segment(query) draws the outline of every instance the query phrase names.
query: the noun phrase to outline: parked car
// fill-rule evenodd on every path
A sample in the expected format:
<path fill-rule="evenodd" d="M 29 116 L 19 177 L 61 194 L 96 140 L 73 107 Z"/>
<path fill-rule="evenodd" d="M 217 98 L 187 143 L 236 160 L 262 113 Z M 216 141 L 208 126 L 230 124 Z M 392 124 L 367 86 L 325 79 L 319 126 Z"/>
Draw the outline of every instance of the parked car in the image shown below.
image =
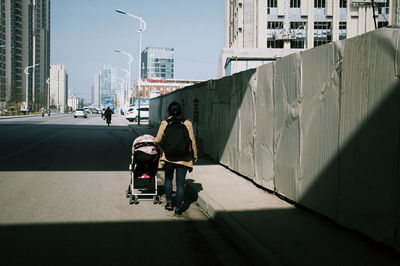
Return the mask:
<path fill-rule="evenodd" d="M 140 118 L 143 119 L 148 119 L 149 117 L 149 107 L 147 106 L 143 107 L 139 107 L 141 108 L 134 107 L 130 107 L 126 113 L 126 114 L 125 118 L 129 121 L 131 122 L 138 121 L 139 115 L 139 109 L 140 111 Z"/>
<path fill-rule="evenodd" d="M 75 110 L 74 114 L 74 118 L 80 117 L 87 118 L 87 113 L 83 108 L 79 108 Z"/>

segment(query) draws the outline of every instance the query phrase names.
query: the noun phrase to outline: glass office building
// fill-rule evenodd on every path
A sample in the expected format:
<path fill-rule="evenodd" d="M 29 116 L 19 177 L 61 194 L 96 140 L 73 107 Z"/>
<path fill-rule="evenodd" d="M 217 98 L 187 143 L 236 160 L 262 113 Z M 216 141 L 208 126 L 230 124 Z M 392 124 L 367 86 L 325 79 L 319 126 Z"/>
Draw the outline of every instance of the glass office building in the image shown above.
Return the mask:
<path fill-rule="evenodd" d="M 141 55 L 142 62 L 141 79 L 174 79 L 174 48 L 150 47 L 146 47 L 148 48 L 144 49 Z"/>
<path fill-rule="evenodd" d="M 100 89 L 99 87 L 100 95 L 100 105 L 104 106 L 108 106 L 116 104 L 115 103 L 115 96 L 118 89 L 118 68 L 110 66 L 111 65 L 105 65 L 101 71 L 100 72 L 100 79 L 99 83 Z"/>

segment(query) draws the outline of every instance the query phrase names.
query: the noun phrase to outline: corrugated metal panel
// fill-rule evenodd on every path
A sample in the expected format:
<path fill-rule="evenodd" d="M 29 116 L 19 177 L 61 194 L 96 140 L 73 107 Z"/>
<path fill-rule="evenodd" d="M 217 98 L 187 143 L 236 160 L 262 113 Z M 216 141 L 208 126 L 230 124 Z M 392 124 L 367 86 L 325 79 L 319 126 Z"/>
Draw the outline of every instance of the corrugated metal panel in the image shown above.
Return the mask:
<path fill-rule="evenodd" d="M 292 200 L 296 200 L 296 181 L 298 176 L 300 148 L 300 131 L 299 108 L 300 98 L 299 100 L 300 76 L 300 54 L 293 54 L 275 62 L 274 81 L 275 122 L 274 133 L 274 141 L 275 163 L 274 167 L 276 180 L 275 179 L 276 190 L 281 194 Z"/>
<path fill-rule="evenodd" d="M 273 83 L 274 64 L 266 64 L 258 68 L 257 73 L 257 86 L 255 92 L 255 142 L 254 146 L 255 174 L 255 182 L 271 190 L 274 190 L 274 158 L 273 143 L 274 135 L 273 137 L 274 119 Z"/>
<path fill-rule="evenodd" d="M 299 202 L 304 205 L 316 211 L 332 218 L 336 219 L 338 177 L 339 173 L 338 164 L 339 130 L 339 98 L 341 66 L 342 58 L 341 50 L 337 43 L 332 43 L 328 45 L 303 52 L 302 55 L 302 86 L 301 97 L 302 101 L 301 108 L 301 143 L 300 174 L 298 182 L 298 188 Z"/>
<path fill-rule="evenodd" d="M 339 189 L 340 193 L 338 215 L 338 222 L 346 226 L 362 232 L 380 241 L 393 245 L 399 208 L 399 192 L 398 188 L 399 176 L 399 164 L 400 84 L 396 77 L 395 60 L 398 49 L 399 30 L 384 29 L 347 40 L 344 51 L 343 70 L 343 80 L 340 112 L 341 116 L 340 131 L 340 174 Z"/>
<path fill-rule="evenodd" d="M 256 84 L 255 79 L 255 69 L 251 69 L 240 73 L 241 89 L 241 101 L 239 110 L 238 114 L 239 122 L 239 141 L 238 145 L 239 149 L 238 160 L 238 167 L 237 171 L 250 178 L 254 179 L 255 174 L 254 151 L 254 127 L 255 123 L 254 119 L 255 111 L 254 112 L 255 106 L 254 93 Z"/>

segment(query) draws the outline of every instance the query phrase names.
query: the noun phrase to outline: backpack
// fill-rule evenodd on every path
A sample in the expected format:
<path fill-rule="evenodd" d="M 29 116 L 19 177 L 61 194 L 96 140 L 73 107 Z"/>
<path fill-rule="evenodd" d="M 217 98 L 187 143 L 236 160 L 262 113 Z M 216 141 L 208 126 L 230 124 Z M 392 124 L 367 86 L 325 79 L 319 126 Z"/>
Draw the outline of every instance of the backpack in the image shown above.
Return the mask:
<path fill-rule="evenodd" d="M 190 161 L 193 156 L 192 146 L 192 142 L 190 138 L 188 130 L 183 121 L 179 119 L 174 118 L 166 120 L 168 124 L 166 128 L 165 128 L 163 140 L 161 146 L 163 149 L 165 156 L 168 160 L 175 161 Z"/>

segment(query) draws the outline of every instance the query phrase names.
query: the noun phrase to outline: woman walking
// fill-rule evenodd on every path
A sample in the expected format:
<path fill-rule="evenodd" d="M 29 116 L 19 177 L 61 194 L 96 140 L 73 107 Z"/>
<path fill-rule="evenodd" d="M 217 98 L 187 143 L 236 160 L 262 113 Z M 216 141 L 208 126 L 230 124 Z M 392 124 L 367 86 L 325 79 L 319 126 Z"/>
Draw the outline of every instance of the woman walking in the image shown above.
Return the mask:
<path fill-rule="evenodd" d="M 175 216 L 183 213 L 182 207 L 185 190 L 185 180 L 187 172 L 191 172 L 193 169 L 193 161 L 198 161 L 197 148 L 194 134 L 192 124 L 189 120 L 185 120 L 182 116 L 182 112 L 180 104 L 176 102 L 172 102 L 168 107 L 168 111 L 169 115 L 168 119 L 162 121 L 159 127 L 155 142 L 159 144 L 163 150 L 163 154 L 160 159 L 161 167 L 165 169 L 165 190 L 167 203 L 166 204 L 165 209 L 169 211 L 174 211 Z M 176 187 L 176 194 L 175 201 L 173 201 L 172 192 L 172 183 L 174 175 L 175 171 Z"/>

